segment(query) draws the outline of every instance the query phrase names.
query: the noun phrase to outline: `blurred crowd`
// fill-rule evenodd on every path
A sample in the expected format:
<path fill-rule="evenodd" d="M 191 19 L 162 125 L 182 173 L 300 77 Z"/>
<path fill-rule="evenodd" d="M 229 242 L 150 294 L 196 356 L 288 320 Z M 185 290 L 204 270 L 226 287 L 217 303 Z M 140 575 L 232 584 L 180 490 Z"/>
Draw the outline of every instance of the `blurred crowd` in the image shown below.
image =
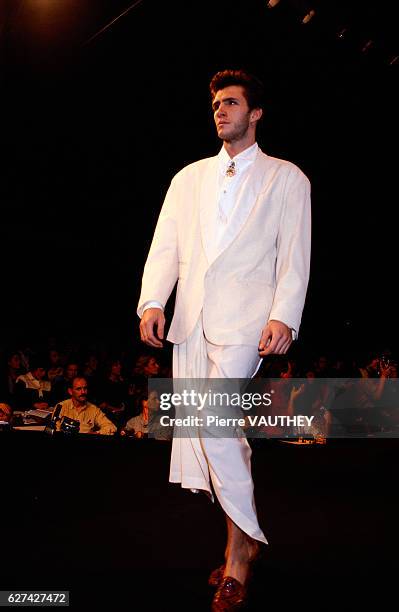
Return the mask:
<path fill-rule="evenodd" d="M 119 434 L 138 438 L 147 436 L 151 416 L 158 411 L 159 403 L 156 393 L 148 394 L 148 379 L 153 377 L 170 378 L 172 374 L 170 367 L 162 364 L 161 353 L 146 352 L 133 354 L 123 350 L 117 351 L 94 347 L 89 348 L 60 346 L 50 342 L 45 348 L 17 347 L 2 351 L 2 365 L 0 373 L 0 423 L 13 423 L 17 417 L 30 411 L 53 411 L 58 405 L 61 417 L 80 422 L 80 433 Z M 396 386 L 386 382 L 397 377 L 397 363 L 389 348 L 374 354 L 349 358 L 321 354 L 305 358 L 288 356 L 273 356 L 264 360 L 254 381 L 274 379 L 274 400 L 268 416 L 305 414 L 313 417 L 313 431 L 328 436 L 337 424 L 346 425 L 341 434 L 384 432 L 396 428 L 397 397 Z M 345 386 L 346 397 L 352 391 L 352 414 L 339 412 L 337 396 L 342 395 L 343 386 L 338 390 L 329 382 L 313 384 L 316 379 L 327 381 L 334 379 L 368 379 L 367 385 Z M 275 436 L 284 435 L 285 429 L 276 427 L 272 429 Z M 375 410 L 377 403 L 380 409 L 376 417 Z"/>
<path fill-rule="evenodd" d="M 138 437 L 145 435 L 148 421 L 148 404 L 154 404 L 148 396 L 148 379 L 152 377 L 171 377 L 170 369 L 163 366 L 157 357 L 149 353 L 134 355 L 124 351 L 118 352 L 95 348 L 90 350 L 51 346 L 45 350 L 28 347 L 18 347 L 2 352 L 2 366 L 0 372 L 0 422 L 12 422 L 23 413 L 38 411 L 37 414 L 53 411 L 56 406 L 61 406 L 61 415 L 79 419 L 81 426 L 79 430 L 83 433 L 99 433 L 112 434 L 117 432 Z"/>
<path fill-rule="evenodd" d="M 263 390 L 272 391 L 273 399 L 267 415 L 271 417 L 283 416 L 291 419 L 299 414 L 312 419 L 312 425 L 288 428 L 277 423 L 273 428 L 274 437 L 283 437 L 287 434 L 320 438 L 335 437 L 397 436 L 399 432 L 399 391 L 397 383 L 398 364 L 389 348 L 365 356 L 347 357 L 331 356 L 324 354 L 309 359 L 295 359 L 283 356 L 264 362 L 259 373 L 259 378 L 264 381 Z"/>

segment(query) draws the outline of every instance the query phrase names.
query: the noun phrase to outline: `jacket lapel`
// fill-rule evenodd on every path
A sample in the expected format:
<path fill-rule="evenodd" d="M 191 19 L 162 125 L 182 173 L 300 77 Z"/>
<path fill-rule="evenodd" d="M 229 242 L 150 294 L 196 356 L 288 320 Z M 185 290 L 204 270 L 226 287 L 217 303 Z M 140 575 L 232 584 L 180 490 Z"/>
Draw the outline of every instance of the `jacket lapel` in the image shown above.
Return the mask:
<path fill-rule="evenodd" d="M 213 258 L 212 242 L 214 239 L 214 230 L 215 218 L 217 207 L 218 181 L 218 156 L 209 159 L 209 163 L 206 165 L 200 186 L 200 216 L 201 236 L 203 248 L 209 264 Z"/>
<path fill-rule="evenodd" d="M 232 216 L 230 222 L 227 227 L 219 250 L 218 256 L 225 250 L 226 250 L 238 235 L 255 205 L 260 192 L 264 183 L 264 179 L 267 168 L 266 162 L 267 157 L 259 148 L 257 156 L 248 175 L 242 184 L 238 196 L 237 201 L 232 212 Z"/>
<path fill-rule="evenodd" d="M 200 182 L 200 220 L 202 244 L 209 266 L 225 250 L 229 247 L 242 229 L 256 202 L 260 192 L 265 182 L 265 175 L 268 169 L 267 156 L 259 149 L 256 158 L 248 175 L 242 184 L 232 214 L 230 221 L 227 227 L 218 251 L 215 251 L 213 242 L 215 238 L 215 227 L 218 202 L 218 173 L 219 169 L 217 156 L 210 158 Z"/>

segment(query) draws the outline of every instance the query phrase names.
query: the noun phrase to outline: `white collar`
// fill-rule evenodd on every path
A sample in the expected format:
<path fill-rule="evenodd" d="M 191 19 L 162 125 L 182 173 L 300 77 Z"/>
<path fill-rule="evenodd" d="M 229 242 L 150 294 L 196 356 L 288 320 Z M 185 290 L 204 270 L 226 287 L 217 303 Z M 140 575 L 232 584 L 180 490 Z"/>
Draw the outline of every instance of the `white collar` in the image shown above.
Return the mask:
<path fill-rule="evenodd" d="M 234 161 L 237 167 L 237 161 L 239 167 L 240 161 L 246 161 L 251 162 L 255 161 L 259 148 L 256 142 L 254 144 L 242 151 L 231 159 L 224 146 L 223 145 L 218 155 L 219 163 L 219 168 L 222 174 L 225 174 L 227 168 L 231 161 Z"/>

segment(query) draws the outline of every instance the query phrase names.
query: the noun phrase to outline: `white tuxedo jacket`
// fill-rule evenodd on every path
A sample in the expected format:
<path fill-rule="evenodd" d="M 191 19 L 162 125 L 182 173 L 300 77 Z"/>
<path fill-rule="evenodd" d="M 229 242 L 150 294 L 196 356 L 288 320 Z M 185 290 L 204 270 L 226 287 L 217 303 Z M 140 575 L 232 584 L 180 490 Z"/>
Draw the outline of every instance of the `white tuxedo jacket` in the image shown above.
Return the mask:
<path fill-rule="evenodd" d="M 144 270 L 138 313 L 140 317 L 144 302 L 156 300 L 165 305 L 177 281 L 177 292 L 174 314 L 167 339 L 176 344 L 182 343 L 191 333 L 202 310 L 205 337 L 211 342 L 220 345 L 243 344 L 258 346 L 262 329 L 270 319 L 279 320 L 298 331 L 305 299 L 309 275 L 311 232 L 310 183 L 298 167 L 289 162 L 268 156 L 259 149 L 257 156 L 245 181 L 245 188 L 240 190 L 241 196 L 234 208 L 220 250 L 211 257 L 209 241 L 212 235 L 213 210 L 217 207 L 218 157 L 204 159 L 187 166 L 173 178 L 162 208 Z"/>

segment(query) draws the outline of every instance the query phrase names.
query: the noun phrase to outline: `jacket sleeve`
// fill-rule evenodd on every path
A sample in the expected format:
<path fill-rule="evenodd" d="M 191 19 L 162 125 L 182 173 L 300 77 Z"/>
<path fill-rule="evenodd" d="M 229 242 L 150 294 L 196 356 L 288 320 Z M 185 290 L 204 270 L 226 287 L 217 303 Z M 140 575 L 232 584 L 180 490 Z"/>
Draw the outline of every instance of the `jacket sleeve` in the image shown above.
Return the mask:
<path fill-rule="evenodd" d="M 281 321 L 298 332 L 305 300 L 309 277 L 311 244 L 311 222 L 310 183 L 308 179 L 297 167 L 293 165 L 287 178 L 283 195 L 283 207 L 277 241 L 276 274 L 276 288 L 269 320 L 276 320 Z"/>
<path fill-rule="evenodd" d="M 142 316 L 144 304 L 149 301 L 156 301 L 165 306 L 178 278 L 177 221 L 176 217 L 179 189 L 175 177 L 169 188 L 159 216 L 151 246 L 144 269 L 141 292 L 137 312 L 138 316 Z"/>

